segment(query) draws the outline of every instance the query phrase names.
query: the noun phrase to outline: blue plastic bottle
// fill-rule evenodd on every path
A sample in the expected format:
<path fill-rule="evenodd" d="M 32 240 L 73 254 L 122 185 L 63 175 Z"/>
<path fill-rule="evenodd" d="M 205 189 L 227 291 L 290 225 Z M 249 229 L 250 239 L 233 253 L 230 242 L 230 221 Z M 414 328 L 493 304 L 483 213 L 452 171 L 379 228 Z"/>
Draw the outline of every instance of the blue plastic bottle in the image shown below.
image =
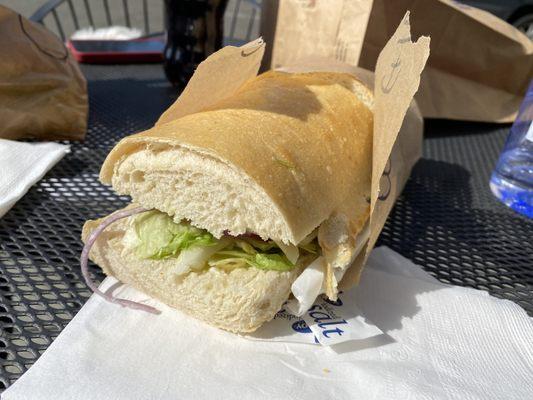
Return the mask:
<path fill-rule="evenodd" d="M 533 219 L 533 81 L 531 81 L 528 91 L 519 111 L 518 117 L 514 122 L 504 147 L 490 181 L 490 186 L 492 191 L 498 199 L 516 211 Z"/>

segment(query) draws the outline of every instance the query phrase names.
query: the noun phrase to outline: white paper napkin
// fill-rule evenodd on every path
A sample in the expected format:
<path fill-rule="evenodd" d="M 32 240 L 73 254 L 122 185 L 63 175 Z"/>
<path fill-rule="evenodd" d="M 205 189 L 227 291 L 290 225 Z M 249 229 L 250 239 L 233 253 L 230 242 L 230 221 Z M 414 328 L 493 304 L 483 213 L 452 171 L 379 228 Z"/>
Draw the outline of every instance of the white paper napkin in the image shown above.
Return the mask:
<path fill-rule="evenodd" d="M 52 142 L 40 143 L 31 143 L 12 141 L 13 140 L 0 139 L 0 217 L 2 217 L 28 190 L 32 185 L 44 176 L 47 171 L 51 168 L 68 152 L 69 146 Z"/>
<path fill-rule="evenodd" d="M 525 312 L 513 302 L 493 298 L 484 292 L 441 284 L 409 261 L 387 248 L 380 248 L 373 251 L 356 292 L 357 307 L 385 333 L 369 339 L 344 343 L 330 347 L 268 341 L 253 341 L 213 328 L 161 305 L 163 313 L 157 316 L 120 308 L 93 296 L 34 366 L 3 394 L 3 400 L 24 399 L 221 399 L 388 399 L 533 399 L 533 323 Z M 143 297 L 130 289 L 122 289 L 122 295 L 139 299 Z M 114 283 L 106 280 L 105 288 Z"/>

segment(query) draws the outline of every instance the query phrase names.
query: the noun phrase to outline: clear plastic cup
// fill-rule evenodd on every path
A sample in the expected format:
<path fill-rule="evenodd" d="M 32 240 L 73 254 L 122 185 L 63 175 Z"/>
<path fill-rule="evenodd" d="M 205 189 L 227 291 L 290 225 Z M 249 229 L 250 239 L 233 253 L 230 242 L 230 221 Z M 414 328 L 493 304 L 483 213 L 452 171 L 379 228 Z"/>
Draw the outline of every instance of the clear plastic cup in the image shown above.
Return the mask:
<path fill-rule="evenodd" d="M 490 180 L 490 188 L 497 198 L 514 210 L 528 217 L 533 219 L 533 80 L 530 85 L 519 111 L 518 117 L 513 124 L 503 150 Z"/>

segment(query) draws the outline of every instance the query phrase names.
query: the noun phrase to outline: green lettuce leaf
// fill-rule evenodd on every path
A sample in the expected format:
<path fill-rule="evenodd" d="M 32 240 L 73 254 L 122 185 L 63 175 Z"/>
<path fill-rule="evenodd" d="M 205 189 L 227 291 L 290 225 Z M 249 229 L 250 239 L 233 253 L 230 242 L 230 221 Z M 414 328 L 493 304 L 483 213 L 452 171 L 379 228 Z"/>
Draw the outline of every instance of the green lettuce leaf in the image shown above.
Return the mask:
<path fill-rule="evenodd" d="M 203 268 L 207 265 L 228 269 L 251 267 L 267 270 L 289 271 L 296 265 L 290 261 L 276 243 L 272 240 L 264 241 L 254 238 L 244 236 L 238 237 L 224 237 L 218 240 L 206 230 L 197 228 L 184 221 L 177 223 L 167 214 L 154 210 L 138 215 L 133 222 L 133 231 L 128 230 L 125 236 L 129 246 L 133 248 L 138 258 L 159 260 L 171 257 L 178 257 L 178 268 L 181 272 L 193 269 Z M 190 248 L 206 248 L 204 252 L 199 249 L 191 252 Z M 314 245 L 308 244 L 306 250 L 310 251 Z"/>
<path fill-rule="evenodd" d="M 282 272 L 284 271 L 288 271 L 294 268 L 294 264 L 292 264 L 283 254 L 277 254 L 259 253 L 255 255 L 253 262 L 249 262 L 251 266 L 261 269 L 266 270 L 273 270 Z"/>
<path fill-rule="evenodd" d="M 260 253 L 250 254 L 239 248 L 240 249 L 223 250 L 216 253 L 207 263 L 211 266 L 215 266 L 227 268 L 234 268 L 241 267 L 246 265 L 260 269 L 267 270 L 273 270 L 282 272 L 292 270 L 295 265 L 288 260 L 282 253 Z"/>
<path fill-rule="evenodd" d="M 210 233 L 205 230 L 194 227 L 185 222 L 176 223 L 167 214 L 156 211 L 150 211 L 137 218 L 134 223 L 139 242 L 135 250 L 137 255 L 141 258 L 148 258 L 157 260 L 173 256 L 177 256 L 183 250 L 197 246 L 215 246 L 218 242 Z"/>

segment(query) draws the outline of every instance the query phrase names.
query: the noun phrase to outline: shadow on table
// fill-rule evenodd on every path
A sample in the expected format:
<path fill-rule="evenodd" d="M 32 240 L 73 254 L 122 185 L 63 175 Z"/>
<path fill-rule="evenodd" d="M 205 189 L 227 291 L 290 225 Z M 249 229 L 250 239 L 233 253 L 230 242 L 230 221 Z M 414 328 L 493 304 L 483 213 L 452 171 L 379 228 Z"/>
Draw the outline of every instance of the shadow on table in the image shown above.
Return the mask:
<path fill-rule="evenodd" d="M 339 354 L 354 352 L 381 347 L 396 341 L 390 334 L 393 331 L 403 329 L 406 319 L 413 319 L 421 310 L 419 299 L 420 295 L 442 289 L 446 285 L 441 285 L 421 271 L 417 274 L 403 269 L 401 273 L 392 272 L 396 261 L 390 261 L 390 251 L 383 250 L 379 253 L 375 253 L 372 260 L 364 271 L 359 286 L 351 289 L 346 293 L 339 294 L 339 302 L 329 302 L 332 307 L 328 310 L 315 308 L 314 312 L 307 316 L 312 319 L 316 318 L 317 325 L 324 324 L 322 329 L 332 329 L 342 336 L 347 335 L 350 329 L 355 329 L 355 334 L 362 334 L 357 322 L 348 322 L 363 318 L 367 324 L 377 326 L 382 332 L 373 336 L 349 341 L 331 346 L 331 350 Z M 294 335 L 312 335 L 311 330 L 303 320 L 296 317 L 288 321 L 286 311 L 279 318 L 267 323 L 249 336 L 262 340 L 274 340 L 279 337 L 290 337 L 294 341 Z M 302 342 L 308 343 L 309 336 L 303 337 Z"/>
<path fill-rule="evenodd" d="M 392 212 L 380 238 L 380 243 L 388 246 L 421 265 L 442 282 L 486 290 L 499 297 L 513 298 L 518 303 L 533 312 L 532 306 L 531 287 L 523 283 L 528 281 L 531 273 L 530 256 L 533 252 L 533 243 L 522 242 L 518 238 L 530 237 L 532 225 L 527 219 L 498 204 L 490 209 L 472 208 L 472 193 L 473 187 L 470 183 L 470 173 L 461 166 L 445 162 L 422 159 L 416 166 L 404 191 Z"/>
<path fill-rule="evenodd" d="M 527 238 L 528 221 L 512 213 L 502 206 L 500 213 L 489 209 L 472 209 L 472 190 L 470 173 L 459 165 L 430 160 L 421 160 L 416 166 L 409 183 L 390 216 L 379 242 L 385 244 L 414 261 L 440 280 L 446 283 L 486 290 L 497 296 L 509 298 L 514 296 L 514 301 L 526 308 L 531 308 L 531 288 L 523 284 L 529 279 L 524 275 L 532 272 L 527 260 L 533 249 L 531 243 L 521 243 L 508 233 L 523 228 L 522 236 Z M 411 285 L 396 295 L 388 292 L 388 297 L 396 299 L 389 304 L 374 304 L 371 310 L 367 310 L 368 317 L 385 333 L 368 339 L 340 344 L 332 348 L 337 354 L 379 347 L 395 341 L 386 333 L 402 329 L 404 318 L 414 318 L 420 310 L 417 300 L 417 295 L 441 288 L 431 284 Z M 361 284 L 366 286 L 359 288 L 363 297 L 366 291 L 379 292 L 380 286 L 371 287 L 374 281 L 363 276 Z M 517 254 L 524 254 L 523 264 L 516 265 Z M 511 294 L 506 286 L 512 289 Z"/>

